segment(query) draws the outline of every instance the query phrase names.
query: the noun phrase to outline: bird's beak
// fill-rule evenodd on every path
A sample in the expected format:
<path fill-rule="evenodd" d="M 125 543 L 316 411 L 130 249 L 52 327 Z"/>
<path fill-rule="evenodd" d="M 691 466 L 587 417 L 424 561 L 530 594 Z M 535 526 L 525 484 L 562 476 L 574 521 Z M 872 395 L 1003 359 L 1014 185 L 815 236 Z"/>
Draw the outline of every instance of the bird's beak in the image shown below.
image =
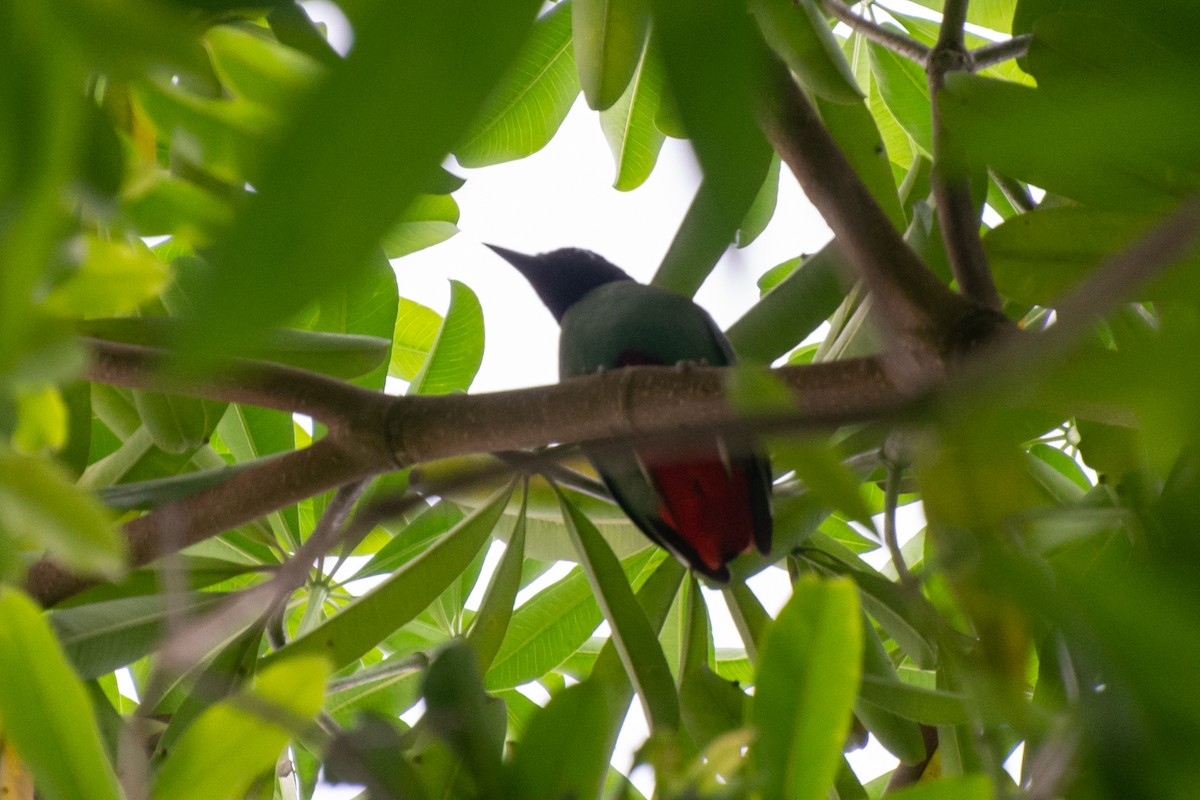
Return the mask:
<path fill-rule="evenodd" d="M 490 249 L 513 266 L 524 272 L 523 268 L 532 261 L 534 257 L 491 244 L 483 243 Z"/>

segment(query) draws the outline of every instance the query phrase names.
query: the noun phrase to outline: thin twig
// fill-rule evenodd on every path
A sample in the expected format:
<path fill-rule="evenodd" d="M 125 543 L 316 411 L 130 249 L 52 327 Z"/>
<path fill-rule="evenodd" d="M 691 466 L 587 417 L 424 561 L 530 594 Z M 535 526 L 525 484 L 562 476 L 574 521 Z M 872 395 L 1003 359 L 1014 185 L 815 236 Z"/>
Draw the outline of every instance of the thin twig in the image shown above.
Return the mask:
<path fill-rule="evenodd" d="M 896 514 L 903 472 L 900 466 L 889 461 L 886 466 L 886 474 L 884 504 L 884 540 L 889 552 L 900 583 L 904 588 L 913 588 L 914 580 L 906 564 L 898 539 L 896 524 Z"/>
<path fill-rule="evenodd" d="M 971 58 L 976 70 L 980 70 L 995 66 L 1011 59 L 1023 57 L 1028 51 L 1032 38 L 1032 34 L 1022 34 L 1006 40 L 983 46 L 971 51 Z"/>
<path fill-rule="evenodd" d="M 357 481 L 339 489 L 329 503 L 313 532 L 296 553 L 281 565 L 269 580 L 242 592 L 220 608 L 175 630 L 158 649 L 156 665 L 167 676 L 184 673 L 202 661 L 214 647 L 251 623 L 271 613 L 304 583 L 313 564 L 335 546 L 344 532 L 351 509 L 365 487 L 367 481 Z"/>
<path fill-rule="evenodd" d="M 968 71 L 972 69 L 971 55 L 965 48 L 963 30 L 968 4 L 967 0 L 946 0 L 938 40 L 929 57 L 926 69 L 931 100 L 933 159 L 932 186 L 939 220 L 952 273 L 962 293 L 984 307 L 997 311 L 1002 308 L 1002 301 L 996 288 L 984 253 L 980 236 L 980 219 L 971 194 L 970 172 L 962 153 L 958 152 L 942 121 L 938 105 L 938 99 L 947 73 L 953 71 Z"/>
<path fill-rule="evenodd" d="M 924 66 L 930 53 L 930 48 L 923 43 L 880 24 L 856 13 L 842 0 L 821 0 L 822 5 L 838 19 L 869 40 Z"/>

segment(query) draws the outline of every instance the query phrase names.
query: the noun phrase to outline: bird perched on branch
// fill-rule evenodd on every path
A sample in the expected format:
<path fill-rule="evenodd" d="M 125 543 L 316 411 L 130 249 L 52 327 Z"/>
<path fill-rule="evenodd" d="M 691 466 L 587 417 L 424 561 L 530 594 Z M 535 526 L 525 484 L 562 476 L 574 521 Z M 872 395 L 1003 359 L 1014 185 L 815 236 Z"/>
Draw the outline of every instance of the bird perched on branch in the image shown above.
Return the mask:
<path fill-rule="evenodd" d="M 697 572 L 721 582 L 729 581 L 728 561 L 756 546 L 764 555 L 771 548 L 770 467 L 763 454 L 730 453 L 716 436 L 683 446 L 659 443 L 589 450 L 588 456 L 615 499 L 639 529 Z M 637 283 L 623 271 L 595 253 L 579 249 L 562 249 L 535 256 L 487 245 L 524 275 L 561 326 L 559 379 L 630 366 L 705 363 L 716 366 L 730 364 L 735 360 L 731 345 L 707 312 L 685 297 L 660 288 Z"/>

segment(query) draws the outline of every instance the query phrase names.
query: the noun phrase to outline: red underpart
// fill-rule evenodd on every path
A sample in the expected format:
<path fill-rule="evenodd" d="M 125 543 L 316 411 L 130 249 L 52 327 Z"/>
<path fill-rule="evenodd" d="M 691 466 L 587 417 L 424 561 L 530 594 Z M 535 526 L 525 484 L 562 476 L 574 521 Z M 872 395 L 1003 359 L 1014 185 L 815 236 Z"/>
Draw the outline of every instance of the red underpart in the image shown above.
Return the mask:
<path fill-rule="evenodd" d="M 714 570 L 753 547 L 754 540 L 750 501 L 745 471 L 739 467 L 727 470 L 719 452 L 714 449 L 712 456 L 699 454 L 685 462 L 664 463 L 660 457 L 641 455 L 662 500 L 659 511 L 665 522 L 693 547 L 705 565 Z"/>

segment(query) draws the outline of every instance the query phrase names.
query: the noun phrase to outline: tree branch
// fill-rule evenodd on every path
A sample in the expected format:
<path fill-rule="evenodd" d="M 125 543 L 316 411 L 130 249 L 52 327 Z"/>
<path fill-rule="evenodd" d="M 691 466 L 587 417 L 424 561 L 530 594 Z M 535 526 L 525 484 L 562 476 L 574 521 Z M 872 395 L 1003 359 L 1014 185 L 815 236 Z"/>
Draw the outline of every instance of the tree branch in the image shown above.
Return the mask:
<path fill-rule="evenodd" d="M 979 233 L 980 221 L 971 193 L 969 168 L 963 155 L 959 153 L 944 126 L 938 108 L 938 97 L 943 87 L 946 73 L 953 71 L 970 71 L 972 67 L 971 56 L 965 47 L 963 33 L 968 0 L 946 0 L 938 40 L 929 58 L 926 68 L 932 109 L 933 159 L 932 185 L 937 212 L 952 273 L 962 293 L 981 305 L 998 312 L 1003 305 L 989 269 Z"/>
<path fill-rule="evenodd" d="M 808 101 L 782 65 L 777 65 L 773 89 L 760 111 L 760 124 L 770 142 L 794 173 L 805 192 L 832 229 L 847 260 L 868 286 L 886 323 L 900 339 L 889 361 L 889 373 L 906 387 L 926 384 L 942 371 L 946 357 L 1008 323 L 1002 316 L 954 293 L 935 276 L 905 242 L 850 165 Z"/>
<path fill-rule="evenodd" d="M 1028 51 L 1032 38 L 1032 34 L 1022 34 L 1003 41 L 979 47 L 970 53 L 975 70 L 985 69 L 999 64 L 1011 59 L 1023 57 Z"/>
<path fill-rule="evenodd" d="M 345 446 L 331 436 L 313 445 L 250 468 L 209 489 L 159 508 L 126 524 L 124 530 L 128 539 L 131 566 L 140 566 L 317 494 L 394 468 L 388 448 L 380 443 L 373 452 L 369 445 Z M 46 607 L 95 584 L 94 579 L 70 574 L 51 561 L 43 560 L 31 566 L 26 577 L 26 590 Z M 373 440 L 385 442 L 378 433 Z"/>
<path fill-rule="evenodd" d="M 730 403 L 727 388 L 728 367 L 636 367 L 573 379 L 555 386 L 489 394 L 397 397 L 344 387 L 363 406 L 341 409 L 351 423 L 312 446 L 250 468 L 209 489 L 160 508 L 125 525 L 133 565 L 140 565 L 317 494 L 402 465 L 476 452 L 535 448 L 558 442 L 641 439 L 667 435 L 678 437 L 699 429 L 819 428 L 886 418 L 915 408 L 934 392 L 962 400 L 965 391 L 990 391 L 998 374 L 1011 385 L 1015 375 L 1062 354 L 1104 316 L 1197 248 L 1200 238 L 1200 198 L 1193 198 L 1125 251 L 1114 256 L 1057 305 L 1059 320 L 1043 334 L 1018 336 L 1016 330 L 987 348 L 976 348 L 970 362 L 938 386 L 902 387 L 893 380 L 882 359 L 876 357 L 781 368 L 770 372 L 791 389 L 799 412 L 761 421 L 741 418 Z M 71 575 L 49 561 L 40 561 L 29 569 L 25 587 L 46 606 L 91 586 L 90 580 Z M 143 358 L 138 368 L 118 370 L 115 376 L 133 388 L 168 388 Z M 221 400 L 245 396 L 228 376 L 209 386 L 193 381 L 184 393 Z M 93 379 L 109 374 L 97 369 Z M 320 378 L 298 372 L 306 380 Z"/>
<path fill-rule="evenodd" d="M 924 66 L 930 53 L 930 48 L 923 43 L 890 29 L 854 12 L 848 5 L 840 0 L 820 0 L 822 5 L 834 16 L 865 38 Z"/>
<path fill-rule="evenodd" d="M 81 337 L 91 352 L 91 360 L 85 377 L 90 381 L 129 388 L 154 390 L 214 400 L 243 403 L 293 413 L 306 414 L 334 429 L 359 423 L 364 413 L 382 414 L 386 401 L 376 392 L 318 374 L 271 363 L 239 360 L 222 373 L 199 376 L 173 373 L 166 366 L 165 352 L 154 348 L 88 337 Z"/>

